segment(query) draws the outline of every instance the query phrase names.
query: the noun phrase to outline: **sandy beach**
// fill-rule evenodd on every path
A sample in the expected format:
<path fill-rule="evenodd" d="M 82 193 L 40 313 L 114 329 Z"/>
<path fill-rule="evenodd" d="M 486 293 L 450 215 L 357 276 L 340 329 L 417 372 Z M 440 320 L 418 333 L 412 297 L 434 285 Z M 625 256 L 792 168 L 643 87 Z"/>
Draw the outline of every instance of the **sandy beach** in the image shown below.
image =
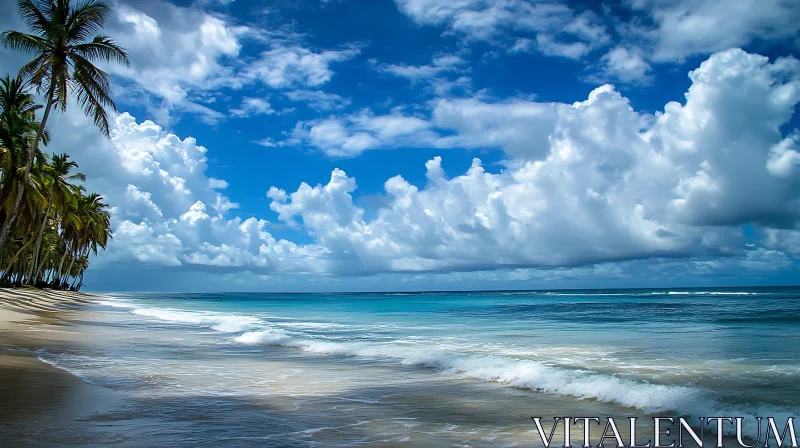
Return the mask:
<path fill-rule="evenodd" d="M 90 295 L 74 292 L 1 289 L 0 294 L 0 439 L 3 446 L 64 446 L 91 442 L 93 430 L 89 422 L 118 404 L 120 398 L 111 390 L 84 382 L 78 377 L 48 364 L 37 357 L 36 350 L 44 345 L 65 347 L 80 345 L 81 335 L 70 328 L 59 315 L 69 313 L 89 300 Z"/>

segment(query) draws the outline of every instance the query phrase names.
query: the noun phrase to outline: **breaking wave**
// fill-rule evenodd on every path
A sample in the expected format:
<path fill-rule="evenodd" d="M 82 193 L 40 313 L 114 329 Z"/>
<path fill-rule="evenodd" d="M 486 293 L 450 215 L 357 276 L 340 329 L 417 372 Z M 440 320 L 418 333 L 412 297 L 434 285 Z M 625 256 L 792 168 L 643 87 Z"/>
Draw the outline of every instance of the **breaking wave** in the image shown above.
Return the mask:
<path fill-rule="evenodd" d="M 747 426 L 751 415 L 789 416 L 793 413 L 772 405 L 752 403 L 746 407 L 723 399 L 717 392 L 694 386 L 660 384 L 649 382 L 633 376 L 617 375 L 606 370 L 599 372 L 581 368 L 584 364 L 574 359 L 559 365 L 552 365 L 516 352 L 510 347 L 486 345 L 456 345 L 445 339 L 416 337 L 395 333 L 381 333 L 383 324 L 358 325 L 274 316 L 261 313 L 250 314 L 201 311 L 151 306 L 123 299 L 111 299 L 98 302 L 102 305 L 127 309 L 131 314 L 179 325 L 198 326 L 226 334 L 226 340 L 239 344 L 287 347 L 322 355 L 378 359 L 403 365 L 430 368 L 444 375 L 502 384 L 507 386 L 584 400 L 592 400 L 634 408 L 648 414 L 679 415 L 690 417 L 716 415 L 735 415 L 745 417 L 745 433 L 755 434 L 755 429 Z M 761 293 L 734 291 L 671 291 L 645 292 L 641 295 L 757 295 Z M 551 293 L 547 295 L 577 295 L 572 293 Z"/>
<path fill-rule="evenodd" d="M 677 410 L 687 403 L 707 399 L 704 391 L 694 388 L 653 384 L 584 371 L 548 366 L 538 361 L 517 359 L 506 357 L 454 352 L 437 345 L 436 341 L 396 340 L 384 342 L 343 342 L 311 337 L 302 330 L 323 325 L 344 326 L 340 324 L 325 324 L 309 322 L 293 322 L 289 328 L 276 328 L 258 317 L 241 314 L 192 311 L 148 307 L 131 309 L 134 314 L 179 324 L 197 325 L 224 333 L 241 333 L 232 340 L 242 344 L 258 344 L 296 348 L 307 352 L 338 356 L 376 358 L 398 361 L 402 364 L 429 367 L 449 375 L 505 384 L 514 387 L 584 399 L 592 399 L 640 409 L 646 412 Z"/>

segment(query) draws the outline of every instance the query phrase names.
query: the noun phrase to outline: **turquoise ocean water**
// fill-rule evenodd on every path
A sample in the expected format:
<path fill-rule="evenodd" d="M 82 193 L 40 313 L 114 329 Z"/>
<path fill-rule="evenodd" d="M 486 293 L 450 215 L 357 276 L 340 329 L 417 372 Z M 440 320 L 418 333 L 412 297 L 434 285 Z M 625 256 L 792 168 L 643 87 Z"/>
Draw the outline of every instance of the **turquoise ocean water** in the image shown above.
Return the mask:
<path fill-rule="evenodd" d="M 81 349 L 42 349 L 40 358 L 92 382 L 127 394 L 130 405 L 109 419 L 126 420 L 155 445 L 166 443 L 191 446 L 352 446 L 359 445 L 458 446 L 532 446 L 539 441 L 529 417 L 580 416 L 772 416 L 780 419 L 797 413 L 800 394 L 800 288 L 709 288 L 701 289 L 672 289 L 344 294 L 108 294 L 75 322 L 93 336 Z"/>

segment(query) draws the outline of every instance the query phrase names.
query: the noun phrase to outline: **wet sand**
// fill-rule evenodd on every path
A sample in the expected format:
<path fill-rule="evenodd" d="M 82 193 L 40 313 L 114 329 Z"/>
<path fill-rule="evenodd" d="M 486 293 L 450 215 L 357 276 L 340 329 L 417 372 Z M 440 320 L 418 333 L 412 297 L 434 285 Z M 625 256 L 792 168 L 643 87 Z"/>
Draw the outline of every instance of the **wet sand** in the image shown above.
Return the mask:
<path fill-rule="evenodd" d="M 89 300 L 90 295 L 70 292 L 1 289 L 0 294 L 0 446 L 73 446 L 108 441 L 114 435 L 95 430 L 94 420 L 120 404 L 120 396 L 109 389 L 87 383 L 72 374 L 41 361 L 36 355 L 36 350 L 44 344 L 51 346 L 80 344 L 81 335 L 74 331 L 59 318 L 59 313 L 67 313 Z"/>

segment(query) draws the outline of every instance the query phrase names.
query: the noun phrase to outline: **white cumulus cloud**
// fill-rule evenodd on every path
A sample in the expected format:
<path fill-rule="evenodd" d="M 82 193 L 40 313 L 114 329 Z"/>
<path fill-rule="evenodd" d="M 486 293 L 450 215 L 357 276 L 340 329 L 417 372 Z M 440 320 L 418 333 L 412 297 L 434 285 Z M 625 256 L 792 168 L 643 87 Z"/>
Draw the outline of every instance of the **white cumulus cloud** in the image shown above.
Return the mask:
<path fill-rule="evenodd" d="M 794 166 L 793 139 L 781 134 L 780 127 L 789 121 L 800 98 L 800 62 L 790 57 L 771 62 L 765 57 L 732 50 L 714 55 L 689 74 L 692 81 L 685 103 L 671 102 L 655 115 L 635 111 L 626 98 L 609 85 L 593 90 L 587 100 L 571 104 L 522 101 L 491 103 L 476 99 L 444 100 L 437 104 L 429 121 L 407 126 L 409 116 L 393 115 L 404 134 L 380 133 L 391 127 L 370 115 L 327 120 L 307 132 L 307 141 L 330 153 L 347 149 L 355 151 L 394 145 L 398 134 L 428 145 L 502 148 L 509 157 L 505 171 L 489 174 L 477 158 L 468 172 L 448 180 L 438 157 L 427 163 L 427 186 L 414 186 L 398 175 L 385 183 L 386 205 L 373 220 L 364 219 L 364 210 L 353 202 L 356 179 L 336 169 L 327 185 L 303 185 L 296 191 L 271 190 L 272 207 L 286 223 L 301 224 L 319 243 L 341 257 L 341 269 L 364 269 L 369 271 L 476 270 L 501 267 L 568 266 L 639 258 L 745 254 L 742 224 L 753 223 L 765 230 L 797 226 L 800 221 L 800 183 L 782 174 Z M 794 237 L 774 235 L 772 245 L 791 248 Z M 347 148 L 348 138 L 362 137 L 365 144 Z M 456 132 L 446 137 L 432 135 L 437 127 Z"/>
<path fill-rule="evenodd" d="M 358 49 L 354 48 L 342 50 L 329 50 L 316 53 L 306 48 L 295 46 L 290 47 L 279 47 L 263 52 L 258 60 L 250 65 L 243 75 L 247 78 L 257 80 L 273 88 L 306 87 L 317 87 L 329 81 L 333 75 L 333 71 L 329 68 L 331 63 L 344 61 L 350 59 L 359 53 Z"/>

